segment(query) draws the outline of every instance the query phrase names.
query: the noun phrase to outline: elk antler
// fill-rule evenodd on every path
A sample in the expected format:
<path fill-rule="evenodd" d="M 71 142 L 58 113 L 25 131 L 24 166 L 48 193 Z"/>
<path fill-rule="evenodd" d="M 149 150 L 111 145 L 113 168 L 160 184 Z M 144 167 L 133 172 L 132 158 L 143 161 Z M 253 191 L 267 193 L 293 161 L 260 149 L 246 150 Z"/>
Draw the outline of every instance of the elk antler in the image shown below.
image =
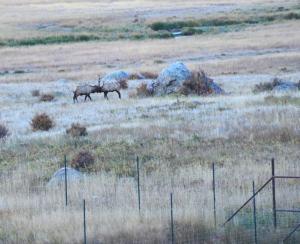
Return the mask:
<path fill-rule="evenodd" d="M 99 76 L 98 74 L 98 84 L 100 87 L 101 78 L 100 74 Z"/>

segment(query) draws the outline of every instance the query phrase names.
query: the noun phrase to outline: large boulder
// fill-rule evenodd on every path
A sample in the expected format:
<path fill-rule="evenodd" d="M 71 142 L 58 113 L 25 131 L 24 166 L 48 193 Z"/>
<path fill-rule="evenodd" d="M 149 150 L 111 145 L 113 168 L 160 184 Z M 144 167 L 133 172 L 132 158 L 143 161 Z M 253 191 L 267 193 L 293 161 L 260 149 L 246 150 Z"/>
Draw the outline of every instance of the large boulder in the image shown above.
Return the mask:
<path fill-rule="evenodd" d="M 54 173 L 47 185 L 50 186 L 51 186 L 63 183 L 65 182 L 65 167 L 61 168 Z M 84 176 L 83 175 L 82 173 L 72 168 L 68 167 L 66 168 L 67 172 L 67 178 L 68 182 L 73 181 L 77 181 L 82 180 Z"/>
<path fill-rule="evenodd" d="M 157 79 L 153 84 L 151 88 L 153 90 L 153 94 L 156 95 L 162 95 L 180 92 L 181 88 L 182 87 L 184 82 L 188 80 L 191 76 L 191 72 L 188 69 L 183 63 L 179 62 L 175 62 L 166 68 L 162 70 Z"/>
<path fill-rule="evenodd" d="M 108 74 L 104 76 L 101 80 L 102 81 L 116 81 L 118 82 L 126 80 L 129 78 L 129 74 L 127 72 L 123 71 L 115 71 L 113 72 Z"/>

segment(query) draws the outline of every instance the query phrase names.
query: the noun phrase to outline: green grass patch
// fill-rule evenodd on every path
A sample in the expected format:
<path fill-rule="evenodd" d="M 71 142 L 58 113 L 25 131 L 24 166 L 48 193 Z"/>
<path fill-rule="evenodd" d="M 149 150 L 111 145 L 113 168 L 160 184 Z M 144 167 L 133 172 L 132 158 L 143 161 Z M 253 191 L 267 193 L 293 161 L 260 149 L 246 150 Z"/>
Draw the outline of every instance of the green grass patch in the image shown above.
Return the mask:
<path fill-rule="evenodd" d="M 98 36 L 94 35 L 83 34 L 81 35 L 63 35 L 57 36 L 37 37 L 31 38 L 18 40 L 12 39 L 4 40 L 0 41 L 0 46 L 12 46 L 10 47 L 19 46 L 25 46 L 42 45 L 58 43 L 79 42 L 83 42 L 88 41 L 97 40 L 101 39 Z"/>
<path fill-rule="evenodd" d="M 177 30 L 185 28 L 192 28 L 199 27 L 197 28 L 206 27 L 211 27 L 228 26 L 233 25 L 252 24 L 256 24 L 270 22 L 277 20 L 296 20 L 300 18 L 300 13 L 296 12 L 285 13 L 264 15 L 258 16 L 254 15 L 245 17 L 238 18 L 234 16 L 232 17 L 225 17 L 206 19 L 193 20 L 183 21 L 158 21 L 151 24 L 149 26 L 152 30 L 157 31 L 167 30 L 168 31 Z"/>

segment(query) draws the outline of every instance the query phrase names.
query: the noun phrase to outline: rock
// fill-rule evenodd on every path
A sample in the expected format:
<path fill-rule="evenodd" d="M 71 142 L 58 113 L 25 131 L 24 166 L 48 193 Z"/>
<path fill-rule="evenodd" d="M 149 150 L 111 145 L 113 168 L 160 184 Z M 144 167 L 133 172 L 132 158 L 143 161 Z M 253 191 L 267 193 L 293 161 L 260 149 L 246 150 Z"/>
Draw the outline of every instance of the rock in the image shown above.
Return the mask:
<path fill-rule="evenodd" d="M 154 82 L 152 86 L 154 95 L 162 95 L 174 93 L 178 93 L 183 85 L 184 81 L 188 80 L 191 76 L 191 72 L 188 69 L 183 63 L 179 62 L 175 62 L 166 68 L 162 70 L 162 71 L 155 82 Z"/>
<path fill-rule="evenodd" d="M 127 72 L 123 71 L 116 71 L 111 73 L 110 73 L 104 76 L 101 80 L 102 81 L 119 81 L 117 82 L 127 80 L 129 78 L 129 74 Z"/>
<path fill-rule="evenodd" d="M 65 182 L 65 167 L 61 168 L 54 173 L 47 185 L 47 186 L 51 186 L 63 183 Z M 83 175 L 82 173 L 72 168 L 68 167 L 67 168 L 67 178 L 68 182 L 73 181 L 77 181 L 82 180 L 84 176 Z"/>

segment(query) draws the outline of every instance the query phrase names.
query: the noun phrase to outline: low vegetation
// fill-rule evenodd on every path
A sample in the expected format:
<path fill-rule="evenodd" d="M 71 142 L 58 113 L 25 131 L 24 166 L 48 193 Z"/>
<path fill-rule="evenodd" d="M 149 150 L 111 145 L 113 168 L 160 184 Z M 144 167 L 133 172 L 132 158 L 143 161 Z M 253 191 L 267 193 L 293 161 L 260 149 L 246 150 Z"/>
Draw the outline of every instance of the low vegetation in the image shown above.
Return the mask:
<path fill-rule="evenodd" d="M 8 129 L 5 125 L 1 124 L 0 125 L 0 140 L 1 140 L 7 137 L 9 133 L 9 130 Z"/>
<path fill-rule="evenodd" d="M 288 12 L 290 13 L 276 14 L 272 13 L 267 15 L 249 16 L 249 14 L 244 16 L 223 17 L 206 19 L 193 20 L 183 21 L 169 21 L 165 22 L 161 21 L 155 22 L 149 25 L 152 30 L 158 31 L 165 30 L 169 31 L 176 30 L 183 30 L 185 28 L 189 28 L 190 32 L 193 34 L 197 33 L 197 29 L 192 29 L 195 28 L 211 27 L 226 26 L 237 25 L 254 24 L 265 23 L 283 19 L 287 20 L 296 19 L 300 19 L 300 13 L 296 12 Z M 200 34 L 205 30 L 200 30 Z"/>
<path fill-rule="evenodd" d="M 209 87 L 208 83 L 213 81 L 211 80 L 213 79 L 208 78 L 205 73 L 201 70 L 196 70 L 198 71 L 192 71 L 192 73 L 191 78 L 183 83 L 183 86 L 181 90 L 181 93 L 185 95 L 193 94 L 200 95 L 207 95 L 213 93 L 213 90 Z"/>
<path fill-rule="evenodd" d="M 134 80 L 147 79 L 156 79 L 158 76 L 158 74 L 154 72 L 148 71 L 140 71 L 142 72 L 131 73 L 129 77 L 130 80 Z"/>
<path fill-rule="evenodd" d="M 78 170 L 88 171 L 92 171 L 93 165 L 95 161 L 94 156 L 88 151 L 81 151 L 72 159 L 71 164 L 72 167 Z"/>
<path fill-rule="evenodd" d="M 42 94 L 40 97 L 40 101 L 45 102 L 49 102 L 53 100 L 54 100 L 54 95 L 53 95 L 49 93 L 47 94 Z"/>
<path fill-rule="evenodd" d="M 126 80 L 121 80 L 119 81 L 120 89 L 127 89 L 128 87 L 128 81 Z"/>
<path fill-rule="evenodd" d="M 37 131 L 39 130 L 43 131 L 47 131 L 54 127 L 54 123 L 50 116 L 45 113 L 39 113 L 41 114 L 37 114 L 32 118 L 31 125 L 33 131 Z"/>
<path fill-rule="evenodd" d="M 8 46 L 12 47 L 17 46 L 24 46 L 41 45 L 76 42 L 99 41 L 110 41 L 126 39 L 131 40 L 143 40 L 151 38 L 157 38 L 161 39 L 174 37 L 173 31 L 180 31 L 182 35 L 190 36 L 191 35 L 215 33 L 234 31 L 245 28 L 250 25 L 264 24 L 276 21 L 291 20 L 296 20 L 300 19 L 300 13 L 298 8 L 295 8 L 295 10 L 283 9 L 276 11 L 261 11 L 258 13 L 251 11 L 245 12 L 241 11 L 234 15 L 223 15 L 216 17 L 210 17 L 202 19 L 167 21 L 159 21 L 148 24 L 146 22 L 138 23 L 129 23 L 116 26 L 101 26 L 87 27 L 83 26 L 76 28 L 76 26 L 69 27 L 72 29 L 72 33 L 68 34 L 59 34 L 54 36 L 47 34 L 47 36 L 40 36 L 21 39 L 0 39 L 0 46 Z"/>
<path fill-rule="evenodd" d="M 149 97 L 153 95 L 149 89 L 148 88 L 146 83 L 143 83 L 139 85 L 136 89 L 136 94 L 135 94 L 136 96 L 141 98 L 144 97 Z"/>
<path fill-rule="evenodd" d="M 87 131 L 86 127 L 78 123 L 73 123 L 70 128 L 66 130 L 66 134 L 70 135 L 74 137 L 86 136 L 88 134 Z"/>
<path fill-rule="evenodd" d="M 270 95 L 272 96 L 267 96 L 264 98 L 264 102 L 269 105 L 293 105 L 300 106 L 300 98 L 298 97 L 293 97 L 288 95 L 282 96 L 276 96 Z"/>
<path fill-rule="evenodd" d="M 39 97 L 40 95 L 40 91 L 37 89 L 35 89 L 31 91 L 31 95 L 34 97 Z"/>

